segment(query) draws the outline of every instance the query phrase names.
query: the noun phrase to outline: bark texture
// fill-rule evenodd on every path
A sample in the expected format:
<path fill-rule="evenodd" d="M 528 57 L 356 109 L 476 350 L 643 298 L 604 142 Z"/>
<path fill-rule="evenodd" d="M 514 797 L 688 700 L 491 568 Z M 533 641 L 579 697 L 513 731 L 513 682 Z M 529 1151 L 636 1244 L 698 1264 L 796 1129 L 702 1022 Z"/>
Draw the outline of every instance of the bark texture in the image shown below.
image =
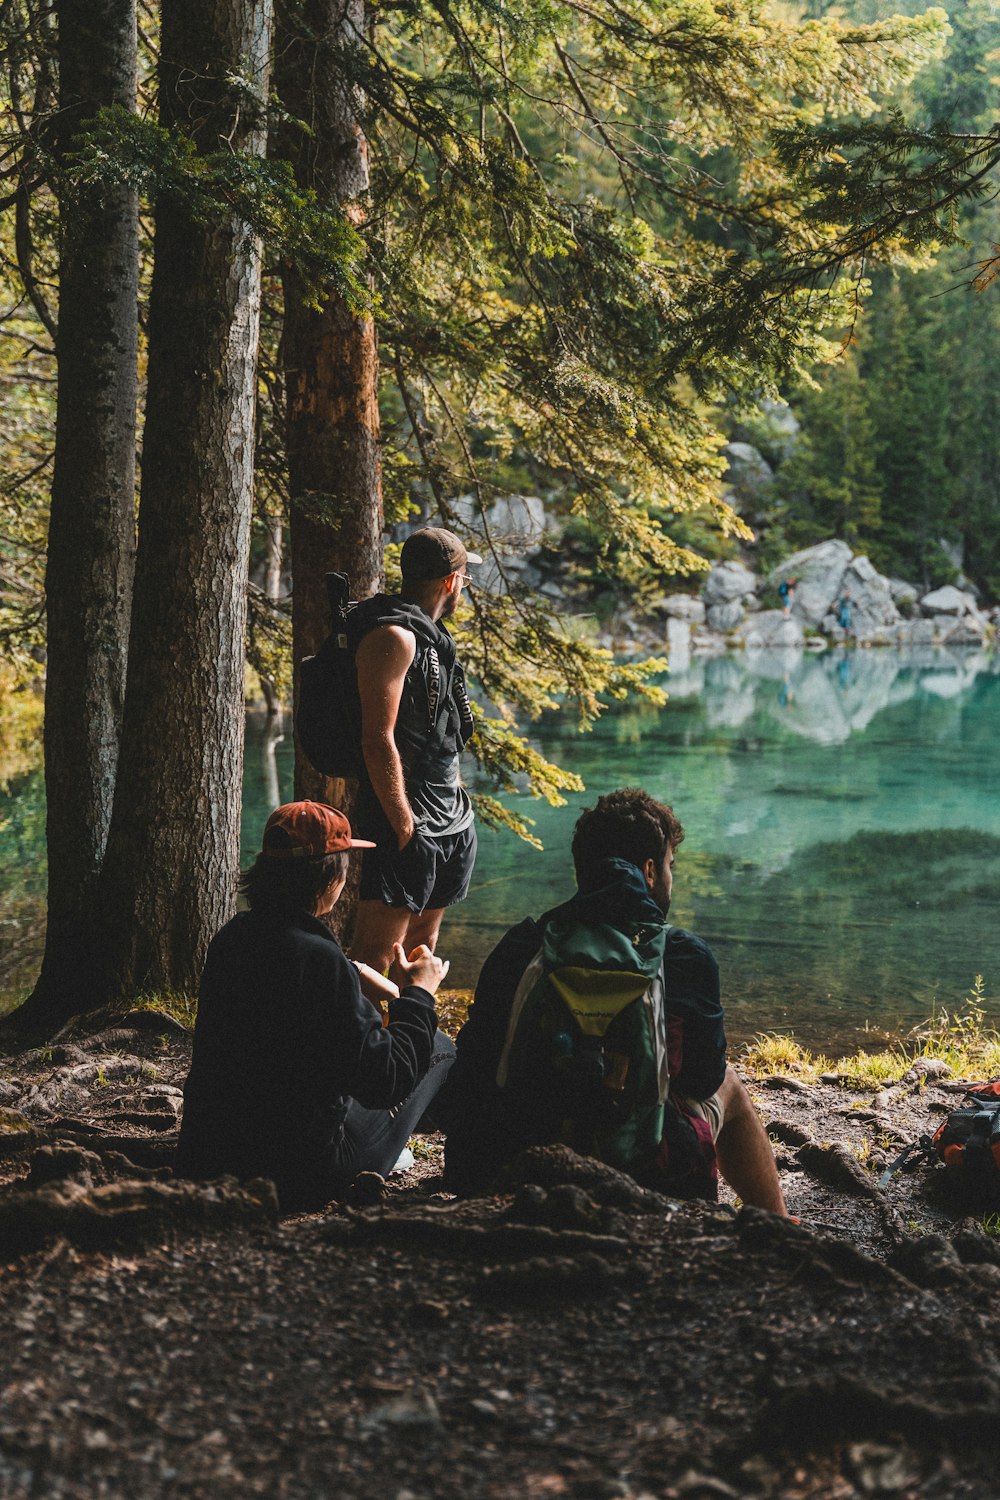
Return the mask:
<path fill-rule="evenodd" d="M 315 650 L 330 628 L 324 575 L 332 570 L 348 572 L 354 597 L 365 598 L 382 586 L 382 513 L 377 339 L 373 318 L 356 313 L 333 291 L 318 308 L 308 305 L 299 274 L 289 265 L 284 272 L 285 322 L 283 344 L 286 384 L 294 651 L 296 663 Z M 281 153 L 292 160 L 299 185 L 313 189 L 332 210 L 345 212 L 357 225 L 363 221 L 369 180 L 367 143 L 359 120 L 360 98 L 345 72 L 345 62 L 362 41 L 369 17 L 363 0 L 279 0 L 276 82 L 284 108 L 309 128 L 287 130 Z M 297 753 L 295 794 L 346 803 L 349 790 L 344 783 L 324 779 Z"/>
<path fill-rule="evenodd" d="M 113 993 L 194 990 L 210 938 L 232 912 L 238 863 L 243 748 L 246 597 L 253 475 L 256 367 L 261 281 L 260 247 L 245 225 L 221 210 L 208 221 L 194 216 L 184 198 L 163 195 L 156 205 L 155 255 L 149 326 L 150 358 L 135 596 L 120 768 L 102 892 L 102 909 L 108 922 L 106 987 Z M 190 134 L 198 151 L 264 151 L 271 0 L 163 0 L 160 89 L 161 123 Z"/>
<path fill-rule="evenodd" d="M 76 982 L 93 919 L 93 899 L 110 825 L 124 695 L 135 542 L 135 419 L 137 368 L 137 205 L 134 193 L 123 187 L 78 192 L 66 181 L 60 193 L 60 300 L 57 344 L 58 409 L 46 580 L 48 658 L 44 739 L 47 806 L 48 922 L 40 982 L 21 1013 L 22 1021 L 37 1025 L 79 1009 Z M 58 148 L 64 154 L 101 106 L 136 107 L 136 0 L 62 0 L 58 8 L 60 74 Z"/>

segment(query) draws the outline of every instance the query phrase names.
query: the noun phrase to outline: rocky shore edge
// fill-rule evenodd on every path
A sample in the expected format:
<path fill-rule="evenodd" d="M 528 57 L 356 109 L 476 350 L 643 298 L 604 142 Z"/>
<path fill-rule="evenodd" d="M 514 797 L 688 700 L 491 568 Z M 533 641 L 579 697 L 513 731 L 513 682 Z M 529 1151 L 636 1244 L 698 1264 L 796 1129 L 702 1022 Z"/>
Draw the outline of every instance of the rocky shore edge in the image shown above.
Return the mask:
<path fill-rule="evenodd" d="M 752 553 L 713 564 L 705 574 L 693 575 L 687 587 L 645 591 L 635 599 L 622 598 L 595 627 L 598 643 L 619 655 L 668 654 L 672 663 L 741 649 L 751 653 L 774 648 L 824 650 L 830 645 L 975 648 L 993 643 L 1000 620 L 1000 605 L 985 600 L 956 564 L 956 582 L 933 588 L 880 573 L 866 555 L 855 553 L 845 541 L 833 539 L 791 553 L 764 574 L 754 570 Z M 536 496 L 498 498 L 483 518 L 470 500 L 456 502 L 456 514 L 468 531 L 478 536 L 488 562 L 477 573 L 477 585 L 489 592 L 516 590 L 548 601 L 560 612 L 594 620 L 593 602 L 579 581 L 571 581 L 566 568 L 575 553 L 564 526 Z M 778 593 L 782 583 L 795 583 L 786 611 Z M 738 473 L 744 461 L 729 455 Z M 730 443 L 728 451 L 748 446 Z"/>

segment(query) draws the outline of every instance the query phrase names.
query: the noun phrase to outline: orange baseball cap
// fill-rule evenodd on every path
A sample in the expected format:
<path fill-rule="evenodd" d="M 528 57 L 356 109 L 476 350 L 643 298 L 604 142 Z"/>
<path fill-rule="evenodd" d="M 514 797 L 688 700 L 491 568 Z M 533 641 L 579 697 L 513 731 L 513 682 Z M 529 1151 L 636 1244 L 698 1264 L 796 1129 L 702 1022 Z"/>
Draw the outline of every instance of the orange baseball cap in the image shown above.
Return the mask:
<path fill-rule="evenodd" d="M 271 814 L 265 827 L 262 851 L 265 856 L 278 859 L 315 858 L 353 848 L 375 848 L 374 842 L 354 838 L 347 817 L 337 809 L 310 799 L 281 805 Z"/>

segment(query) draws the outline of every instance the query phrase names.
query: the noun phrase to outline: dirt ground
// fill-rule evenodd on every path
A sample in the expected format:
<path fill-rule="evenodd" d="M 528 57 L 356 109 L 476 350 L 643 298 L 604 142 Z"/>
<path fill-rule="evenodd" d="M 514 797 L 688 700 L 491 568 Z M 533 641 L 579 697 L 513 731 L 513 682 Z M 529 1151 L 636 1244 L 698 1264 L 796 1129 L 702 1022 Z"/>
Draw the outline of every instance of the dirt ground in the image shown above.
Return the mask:
<path fill-rule="evenodd" d="M 943 1192 L 939 1168 L 876 1183 L 883 1163 L 959 1103 L 963 1081 L 923 1075 L 865 1097 L 833 1077 L 812 1086 L 796 1078 L 748 1080 L 774 1142 L 795 1225 L 727 1202 L 683 1204 L 640 1191 L 629 1179 L 560 1148 L 528 1154 L 493 1197 L 457 1202 L 440 1193 L 441 1139 L 417 1137 L 415 1169 L 382 1185 L 360 1183 L 353 1202 L 313 1216 L 280 1221 L 268 1184 L 176 1184 L 168 1171 L 190 1038 L 169 1019 L 136 1012 L 112 1028 L 0 1060 L 0 1497 L 358 1497 L 362 1500 L 500 1500 L 751 1497 L 983 1497 L 995 1494 L 1000 1424 L 1000 1239 Z"/>

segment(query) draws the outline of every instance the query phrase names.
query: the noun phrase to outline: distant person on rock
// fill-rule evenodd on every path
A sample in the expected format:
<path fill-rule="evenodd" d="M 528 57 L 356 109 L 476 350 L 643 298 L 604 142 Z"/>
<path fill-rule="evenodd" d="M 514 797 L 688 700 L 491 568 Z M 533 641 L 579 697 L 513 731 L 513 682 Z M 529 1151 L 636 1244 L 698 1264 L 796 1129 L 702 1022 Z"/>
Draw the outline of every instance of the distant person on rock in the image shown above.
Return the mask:
<path fill-rule="evenodd" d="M 846 635 L 850 632 L 852 621 L 852 597 L 850 591 L 846 591 L 837 602 L 837 623 Z"/>
<path fill-rule="evenodd" d="M 783 579 L 779 585 L 778 591 L 782 606 L 784 618 L 790 617 L 795 598 L 797 583 L 797 579 L 793 577 L 788 579 Z"/>
<path fill-rule="evenodd" d="M 477 853 L 473 808 L 459 775 L 459 756 L 473 729 L 464 674 L 446 625 L 470 579 L 466 569 L 481 562 L 450 530 L 428 527 L 408 535 L 401 552 L 402 591 L 399 597 L 381 594 L 361 603 L 349 613 L 348 633 L 355 655 L 361 710 L 364 769 L 354 816 L 359 830 L 377 846 L 364 857 L 352 954 L 385 973 L 396 945 L 435 948 L 445 908 L 462 901 L 467 893 Z"/>
<path fill-rule="evenodd" d="M 435 1112 L 447 1134 L 445 1186 L 461 1194 L 486 1189 L 500 1169 L 524 1147 L 564 1142 L 630 1172 L 643 1184 L 675 1196 L 715 1198 L 718 1170 L 745 1203 L 786 1214 L 773 1150 L 745 1087 L 727 1061 L 718 967 L 709 947 L 695 935 L 665 923 L 671 897 L 673 859 L 684 832 L 673 811 L 638 788 L 607 794 L 579 818 L 571 848 L 578 889 L 572 899 L 510 929 L 484 964 L 467 1021 L 457 1039 L 457 1058 Z"/>
<path fill-rule="evenodd" d="M 350 849 L 372 847 L 353 836 L 346 816 L 323 804 L 307 801 L 280 806 L 267 821 L 261 854 L 240 882 L 250 910 L 238 913 L 211 941 L 202 975 L 191 1070 L 188 1076 L 176 1168 L 180 1176 L 208 1179 L 224 1175 L 273 1179 L 283 1212 L 313 1210 L 342 1195 L 361 1171 L 389 1174 L 411 1133 L 441 1086 L 454 1057 L 454 1046 L 438 1029 L 433 998 L 449 967 L 424 945 L 407 955 L 397 946 L 391 981 L 348 959 L 323 920 L 345 889 Z M 385 1026 L 378 1004 L 388 1006 Z"/>

